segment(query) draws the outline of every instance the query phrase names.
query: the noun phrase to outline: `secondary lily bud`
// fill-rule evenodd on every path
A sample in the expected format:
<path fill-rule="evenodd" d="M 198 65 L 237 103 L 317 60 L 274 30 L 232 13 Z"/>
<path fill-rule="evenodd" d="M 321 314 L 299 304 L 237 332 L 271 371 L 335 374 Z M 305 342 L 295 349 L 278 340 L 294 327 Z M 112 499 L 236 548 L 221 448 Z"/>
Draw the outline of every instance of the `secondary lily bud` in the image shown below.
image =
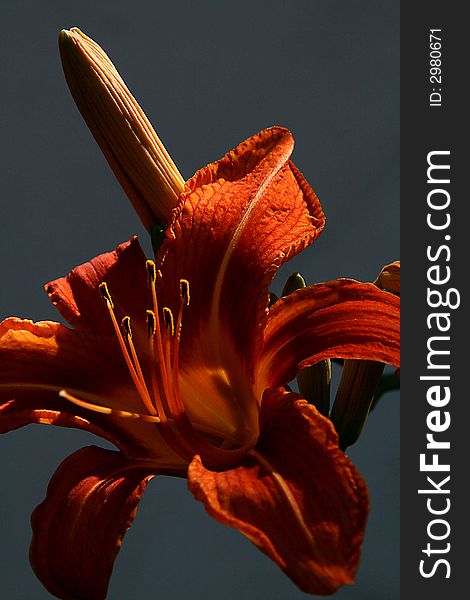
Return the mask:
<path fill-rule="evenodd" d="M 330 386 L 332 373 L 330 360 L 326 359 L 312 366 L 300 370 L 297 375 L 297 381 L 301 396 L 315 406 L 324 416 L 328 417 L 330 409 Z"/>
<path fill-rule="evenodd" d="M 295 272 L 288 278 L 285 284 L 281 293 L 281 297 L 287 296 L 298 289 L 305 288 L 306 286 L 305 280 L 301 274 L 297 272 Z"/>
<path fill-rule="evenodd" d="M 108 57 L 101 47 L 77 28 L 60 31 L 59 44 L 64 73 L 72 95 L 81 113 L 107 160 L 146 228 L 150 231 L 156 221 L 168 224 L 171 213 L 184 187 L 184 180 L 147 118 Z"/>
<path fill-rule="evenodd" d="M 301 396 L 316 407 L 322 414 L 328 417 L 330 406 L 331 363 L 328 358 L 312 366 L 301 369 L 297 374 L 297 382 Z M 287 296 L 299 289 L 306 288 L 306 281 L 300 273 L 296 272 L 289 276 L 280 295 L 283 297 Z"/>
<path fill-rule="evenodd" d="M 344 450 L 356 442 L 360 435 L 370 410 L 376 388 L 381 378 L 385 365 L 380 362 L 365 360 L 356 360 L 350 359 L 344 361 L 342 376 L 337 392 L 330 417 L 338 434 L 340 447 Z"/>
<path fill-rule="evenodd" d="M 383 267 L 383 269 L 374 283 L 381 289 L 388 291 L 397 295 L 400 295 L 400 261 L 396 261 Z"/>

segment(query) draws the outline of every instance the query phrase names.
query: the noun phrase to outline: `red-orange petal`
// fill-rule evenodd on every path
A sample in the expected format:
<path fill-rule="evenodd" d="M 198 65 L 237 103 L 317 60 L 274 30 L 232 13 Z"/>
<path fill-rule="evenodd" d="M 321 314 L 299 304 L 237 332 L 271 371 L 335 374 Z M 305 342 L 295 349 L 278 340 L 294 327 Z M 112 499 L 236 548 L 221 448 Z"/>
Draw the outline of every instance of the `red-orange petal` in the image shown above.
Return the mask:
<path fill-rule="evenodd" d="M 179 278 L 189 279 L 191 291 L 191 305 L 185 317 L 185 333 L 182 340 L 182 353 L 194 353 L 194 348 L 189 343 L 204 337 L 204 341 L 230 337 L 237 351 L 242 351 L 249 365 L 260 328 L 259 324 L 263 322 L 268 301 L 268 286 L 279 266 L 315 239 L 324 227 L 324 216 L 318 200 L 313 191 L 289 160 L 294 144 L 290 131 L 279 126 L 265 130 L 243 142 L 223 158 L 199 171 L 188 182 L 166 240 L 160 252 L 160 267 L 163 274 L 161 295 L 162 301 L 176 311 L 179 305 Z"/>
<path fill-rule="evenodd" d="M 375 285 L 346 279 L 339 279 L 301 289 L 275 303 L 270 311 L 265 331 L 263 350 L 259 365 L 257 384 L 263 388 L 284 384 L 294 378 L 298 370 L 327 358 L 361 359 L 377 361 L 398 366 L 400 359 L 400 341 L 399 298 L 378 289 Z"/>
<path fill-rule="evenodd" d="M 136 513 L 138 504 L 148 482 L 155 473 L 136 462 L 127 460 L 121 453 L 90 446 L 73 453 L 59 467 L 50 482 L 45 500 L 36 508 L 32 515 L 33 537 L 30 552 L 30 559 L 35 573 L 50 593 L 64 600 L 101 600 L 105 598 L 115 558 L 120 547 L 123 536 L 132 523 Z"/>
<path fill-rule="evenodd" d="M 368 509 L 368 497 L 365 484 L 350 461 L 338 448 L 336 434 L 330 421 L 320 415 L 314 407 L 294 394 L 267 392 L 262 404 L 261 420 L 262 433 L 254 452 L 248 455 L 237 468 L 222 472 L 210 471 L 203 466 L 199 456 L 194 459 L 188 470 L 189 487 L 197 499 L 203 502 L 209 514 L 222 523 L 238 529 L 279 565 L 294 582 L 305 592 L 324 595 L 334 593 L 340 585 L 353 582 L 358 563 Z"/>
<path fill-rule="evenodd" d="M 92 402 L 131 412 L 143 413 L 144 407 L 134 388 L 121 355 L 113 350 L 114 339 L 88 333 L 84 335 L 53 322 L 39 322 L 10 318 L 0 324 L 0 434 L 33 423 L 82 428 L 96 434 L 112 442 L 129 456 L 162 456 L 169 453 L 153 425 L 139 420 L 103 414 L 81 408 L 60 397 L 58 391 L 65 389 L 82 399 L 93 398 Z"/>
<path fill-rule="evenodd" d="M 105 303 L 99 292 L 99 285 L 105 280 L 114 303 L 118 319 L 126 315 L 132 318 L 133 331 L 146 333 L 145 310 L 151 307 L 151 298 L 147 285 L 146 258 L 136 237 L 120 245 L 114 251 L 100 255 L 72 270 L 67 276 L 48 283 L 45 288 L 52 302 L 63 316 L 75 329 L 86 330 L 97 335 L 114 335 L 112 326 Z"/>

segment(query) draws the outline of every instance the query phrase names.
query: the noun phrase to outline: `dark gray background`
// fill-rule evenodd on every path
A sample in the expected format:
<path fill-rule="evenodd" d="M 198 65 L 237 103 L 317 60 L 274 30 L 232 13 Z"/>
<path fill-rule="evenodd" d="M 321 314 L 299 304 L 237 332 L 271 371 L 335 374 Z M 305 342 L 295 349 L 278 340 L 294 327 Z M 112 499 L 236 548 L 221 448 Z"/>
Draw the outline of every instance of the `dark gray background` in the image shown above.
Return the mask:
<path fill-rule="evenodd" d="M 58 319 L 41 286 L 95 255 L 111 249 L 134 234 L 145 233 L 77 112 L 63 78 L 58 57 L 57 35 L 60 28 L 78 26 L 104 46 L 148 114 L 185 178 L 256 131 L 274 124 L 290 127 L 296 140 L 294 159 L 319 196 L 327 216 L 327 227 L 319 241 L 284 269 L 275 287 L 293 270 L 301 270 L 310 282 L 346 276 L 372 281 L 383 264 L 398 258 L 399 130 L 399 1 L 302 0 L 165 2 L 157 1 L 21 1 L 2 3 L 1 69 L 2 183 L 0 254 L 3 284 L 0 299 L 0 317 L 14 315 L 36 319 Z M 109 595 L 111 600 L 145 597 L 232 600 L 293 600 L 305 597 L 278 568 L 240 534 L 213 521 L 186 489 L 185 482 L 163 477 L 151 483 L 115 565 Z M 5 600 L 38 600 L 49 598 L 30 570 L 27 556 L 30 512 L 43 497 L 48 480 L 61 460 L 80 446 L 101 441 L 81 432 L 33 426 L 3 436 L 0 442 L 0 589 Z M 388 600 L 398 598 L 399 558 L 399 395 L 389 394 L 370 418 L 364 436 L 349 453 L 369 484 L 372 507 L 357 585 L 340 590 L 337 599 Z"/>

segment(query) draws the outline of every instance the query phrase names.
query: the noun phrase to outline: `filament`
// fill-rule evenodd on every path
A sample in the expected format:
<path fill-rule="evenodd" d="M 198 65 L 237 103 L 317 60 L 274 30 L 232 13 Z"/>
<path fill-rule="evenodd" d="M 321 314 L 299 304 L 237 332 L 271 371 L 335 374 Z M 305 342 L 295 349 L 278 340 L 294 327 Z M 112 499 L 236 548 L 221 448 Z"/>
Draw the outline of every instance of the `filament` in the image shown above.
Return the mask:
<path fill-rule="evenodd" d="M 147 385 L 136 348 L 134 344 L 131 318 L 127 315 L 123 317 L 120 329 L 114 310 L 114 304 L 106 282 L 100 283 L 99 290 L 106 304 L 117 339 L 133 382 L 148 414 L 116 409 L 86 401 L 64 390 L 59 391 L 61 397 L 81 407 L 98 413 L 117 416 L 130 419 L 138 419 L 159 425 L 159 431 L 166 443 L 178 454 L 186 460 L 191 460 L 195 453 L 201 454 L 212 465 L 231 465 L 246 452 L 247 448 L 228 448 L 226 444 L 217 445 L 203 436 L 200 429 L 204 430 L 204 426 L 193 424 L 188 417 L 181 393 L 179 382 L 179 356 L 182 334 L 184 310 L 190 303 L 190 287 L 188 279 L 180 279 L 179 286 L 180 304 L 175 320 L 172 310 L 166 306 L 159 312 L 156 283 L 157 271 L 154 261 L 146 260 L 147 282 L 152 296 L 152 309 L 146 310 L 146 316 L 150 381 Z"/>
<path fill-rule="evenodd" d="M 135 386 L 146 408 L 152 405 L 151 399 L 145 387 L 143 387 L 135 368 L 130 357 L 121 334 L 114 312 L 114 305 L 106 283 L 104 282 L 100 284 L 99 289 L 105 301 L 117 338 L 127 366 Z"/>
<path fill-rule="evenodd" d="M 128 345 L 131 352 L 133 364 L 138 378 L 142 386 L 145 391 L 145 395 L 142 399 L 149 413 L 155 415 L 157 414 L 147 387 L 136 351 L 133 343 L 132 336 L 131 321 L 129 316 L 125 316 L 122 320 L 122 324 L 125 331 Z"/>
<path fill-rule="evenodd" d="M 85 401 L 70 393 L 63 389 L 59 391 L 59 396 L 80 407 L 102 414 L 112 415 L 125 418 L 138 419 L 153 423 L 160 423 L 160 419 L 156 416 L 131 412 L 99 405 Z"/>

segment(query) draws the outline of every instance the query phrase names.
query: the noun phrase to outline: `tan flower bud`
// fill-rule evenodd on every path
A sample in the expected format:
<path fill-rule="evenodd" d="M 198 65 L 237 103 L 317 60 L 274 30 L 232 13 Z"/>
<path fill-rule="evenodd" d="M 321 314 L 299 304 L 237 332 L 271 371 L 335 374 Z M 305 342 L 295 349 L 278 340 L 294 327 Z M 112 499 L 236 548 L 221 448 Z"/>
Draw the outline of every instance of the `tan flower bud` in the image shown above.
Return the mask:
<path fill-rule="evenodd" d="M 102 48 L 78 29 L 73 28 L 60 33 L 59 44 L 64 73 L 72 95 L 81 113 L 117 178 L 128 196 L 145 227 L 149 230 L 156 221 L 168 224 L 172 209 L 176 206 L 179 195 L 184 187 L 184 180 L 144 113 Z"/>

